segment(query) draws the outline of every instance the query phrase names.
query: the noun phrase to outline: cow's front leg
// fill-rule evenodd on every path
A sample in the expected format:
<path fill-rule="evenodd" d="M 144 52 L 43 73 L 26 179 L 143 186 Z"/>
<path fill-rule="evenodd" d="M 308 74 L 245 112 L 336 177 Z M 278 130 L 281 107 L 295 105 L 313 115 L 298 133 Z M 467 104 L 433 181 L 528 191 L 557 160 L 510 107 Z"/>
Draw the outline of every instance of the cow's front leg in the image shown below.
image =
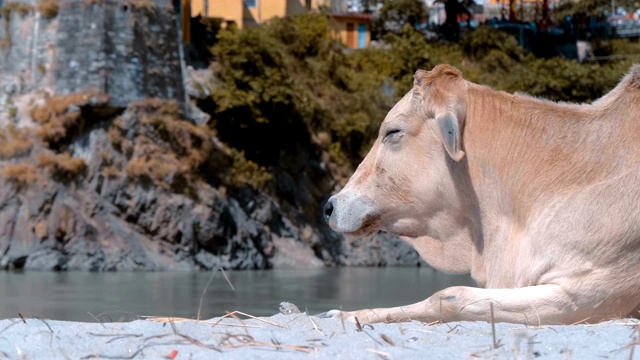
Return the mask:
<path fill-rule="evenodd" d="M 416 320 L 425 322 L 476 321 L 491 321 L 491 307 L 493 307 L 493 321 L 532 325 L 572 323 L 581 321 L 590 322 L 598 322 L 604 320 L 607 314 L 602 314 L 601 299 L 569 293 L 558 285 L 539 285 L 530 287 L 507 289 L 488 289 L 468 287 L 451 287 L 436 293 L 424 301 L 401 307 L 370 309 L 347 312 L 333 310 L 323 315 L 333 317 L 340 317 L 353 321 L 356 317 L 361 324 L 380 322 L 394 322 Z"/>

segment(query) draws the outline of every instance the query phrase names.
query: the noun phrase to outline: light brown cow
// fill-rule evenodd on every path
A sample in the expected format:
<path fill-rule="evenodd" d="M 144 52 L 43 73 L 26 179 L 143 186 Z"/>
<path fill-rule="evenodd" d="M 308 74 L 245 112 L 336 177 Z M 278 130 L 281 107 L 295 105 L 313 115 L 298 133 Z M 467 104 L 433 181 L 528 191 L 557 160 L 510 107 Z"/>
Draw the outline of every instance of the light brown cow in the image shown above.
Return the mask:
<path fill-rule="evenodd" d="M 400 236 L 411 244 L 428 263 L 437 269 L 452 273 L 470 273 L 482 288 L 449 287 L 418 303 L 402 307 L 344 312 L 333 310 L 324 315 L 357 319 L 364 323 L 410 319 L 425 321 L 487 321 L 493 303 L 495 321 L 521 323 L 532 325 L 599 321 L 630 316 L 637 317 L 640 309 L 640 66 L 635 66 L 611 92 L 592 104 L 557 103 L 528 96 L 497 91 L 465 80 L 456 68 L 441 64 L 429 72 L 418 70 L 414 77 L 414 87 L 387 115 L 371 150 L 343 189 L 328 200 L 324 216 L 335 231 L 356 236 L 365 236 L 379 230 Z"/>

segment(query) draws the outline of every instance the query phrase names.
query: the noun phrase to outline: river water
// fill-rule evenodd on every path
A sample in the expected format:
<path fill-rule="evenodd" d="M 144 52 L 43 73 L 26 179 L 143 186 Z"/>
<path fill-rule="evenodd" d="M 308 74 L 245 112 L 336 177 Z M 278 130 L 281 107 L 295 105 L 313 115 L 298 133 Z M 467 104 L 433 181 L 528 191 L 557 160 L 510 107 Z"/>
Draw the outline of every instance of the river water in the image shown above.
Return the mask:
<path fill-rule="evenodd" d="M 437 291 L 455 285 L 476 285 L 469 276 L 443 274 L 432 269 L 412 267 L 364 268 L 326 268 L 307 270 L 236 271 L 226 272 L 229 282 L 225 280 L 222 273 L 202 272 L 119 272 L 115 273 L 49 272 L 0 272 L 0 318 L 34 317 L 48 319 L 95 322 L 96 318 L 101 321 L 128 321 L 140 316 L 167 316 L 193 318 L 197 316 L 201 297 L 200 318 L 205 319 L 223 315 L 228 311 L 239 311 L 258 316 L 269 316 L 277 313 L 280 301 L 289 301 L 312 314 L 333 309 L 354 310 L 363 308 L 405 305 L 422 300 Z"/>

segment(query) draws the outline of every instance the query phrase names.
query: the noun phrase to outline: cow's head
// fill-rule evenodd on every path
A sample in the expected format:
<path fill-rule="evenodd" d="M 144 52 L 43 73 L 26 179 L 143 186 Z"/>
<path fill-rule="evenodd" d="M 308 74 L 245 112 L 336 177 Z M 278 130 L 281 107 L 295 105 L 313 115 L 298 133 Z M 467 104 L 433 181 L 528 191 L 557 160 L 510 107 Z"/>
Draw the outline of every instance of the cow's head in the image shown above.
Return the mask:
<path fill-rule="evenodd" d="M 452 202 L 457 200 L 452 170 L 465 156 L 462 146 L 462 131 L 466 114 L 466 103 L 467 85 L 461 74 L 456 68 L 446 65 L 440 65 L 429 71 L 418 70 L 414 76 L 414 87 L 390 111 L 381 125 L 378 137 L 370 151 L 343 189 L 329 199 L 324 208 L 324 215 L 330 226 L 336 231 L 357 236 L 366 236 L 378 230 L 383 230 L 396 235 L 413 237 L 433 233 L 427 229 L 434 225 L 445 226 Z"/>

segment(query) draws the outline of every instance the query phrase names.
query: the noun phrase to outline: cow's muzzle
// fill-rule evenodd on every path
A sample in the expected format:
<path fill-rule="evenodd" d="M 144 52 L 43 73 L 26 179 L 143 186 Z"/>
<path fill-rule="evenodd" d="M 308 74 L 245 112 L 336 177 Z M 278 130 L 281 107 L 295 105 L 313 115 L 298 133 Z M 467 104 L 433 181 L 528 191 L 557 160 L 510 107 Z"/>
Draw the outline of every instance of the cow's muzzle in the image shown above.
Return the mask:
<path fill-rule="evenodd" d="M 372 227 L 373 223 L 378 217 L 375 212 L 375 207 L 373 201 L 369 198 L 352 191 L 341 192 L 331 197 L 324 206 L 323 211 L 323 215 L 325 220 L 333 230 L 343 233 L 350 233 L 359 231 L 366 227 Z"/>

